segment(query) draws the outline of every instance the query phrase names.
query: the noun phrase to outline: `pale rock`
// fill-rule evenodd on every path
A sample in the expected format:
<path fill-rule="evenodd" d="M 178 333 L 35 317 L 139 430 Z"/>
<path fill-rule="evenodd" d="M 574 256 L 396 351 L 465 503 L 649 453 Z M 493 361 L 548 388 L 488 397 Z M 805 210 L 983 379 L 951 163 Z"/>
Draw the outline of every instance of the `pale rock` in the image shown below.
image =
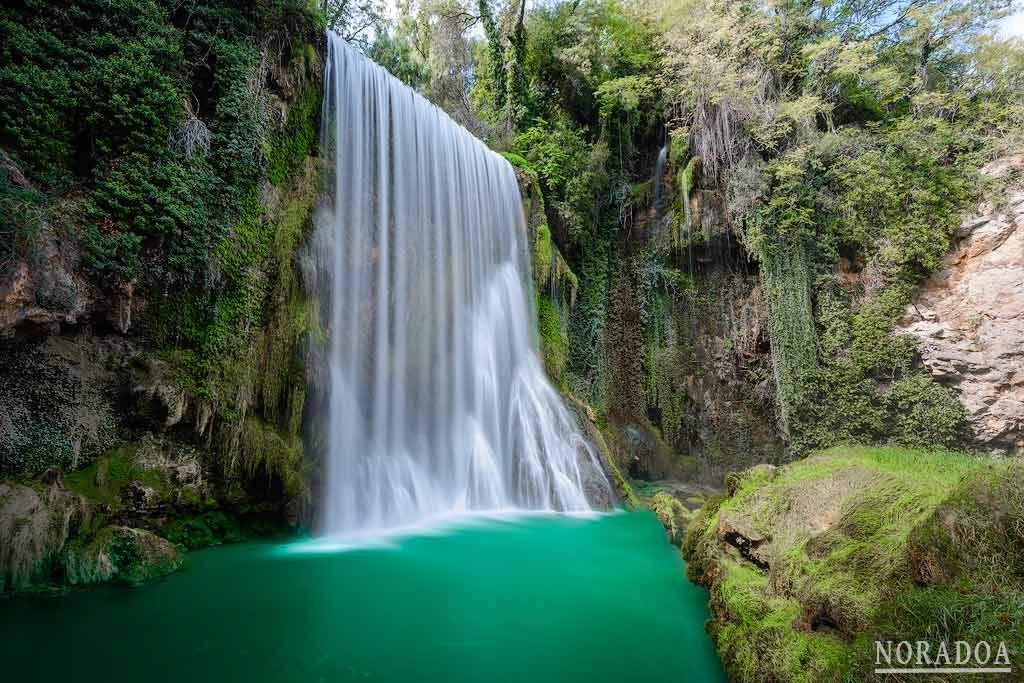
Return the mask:
<path fill-rule="evenodd" d="M 994 201 L 983 201 L 977 213 L 962 222 L 957 246 L 946 258 L 944 267 L 924 284 L 899 323 L 899 329 L 916 337 L 924 366 L 942 383 L 955 388 L 969 415 L 971 429 L 977 446 L 1018 454 L 1024 452 L 1024 188 L 1016 187 Z M 1024 153 L 995 161 L 982 170 L 990 176 L 1000 176 L 1012 169 L 1024 169 Z"/>

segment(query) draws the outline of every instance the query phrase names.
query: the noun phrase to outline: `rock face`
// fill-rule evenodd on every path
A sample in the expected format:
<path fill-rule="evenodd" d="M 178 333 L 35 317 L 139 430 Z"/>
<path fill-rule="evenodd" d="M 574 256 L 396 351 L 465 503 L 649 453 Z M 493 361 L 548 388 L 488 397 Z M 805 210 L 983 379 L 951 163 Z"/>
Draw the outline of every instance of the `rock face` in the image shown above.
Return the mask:
<path fill-rule="evenodd" d="M 7 482 L 0 482 L 0 592 L 21 590 L 48 577 L 58 565 L 60 556 L 68 539 L 76 534 L 89 520 L 90 510 L 84 498 L 67 490 L 59 478 L 55 478 L 49 486 L 39 489 Z"/>
<path fill-rule="evenodd" d="M 935 378 L 955 388 L 969 414 L 974 440 L 978 446 L 1018 454 L 1024 452 L 1024 190 L 1019 186 L 992 201 L 983 202 L 977 214 L 963 221 L 958 247 L 946 258 L 945 268 L 925 284 L 899 324 L 901 329 L 919 339 L 922 361 Z M 982 171 L 996 178 L 1024 168 L 1024 153 L 994 162 Z"/>
<path fill-rule="evenodd" d="M 629 507 L 635 507 L 635 498 L 628 482 L 621 474 L 596 424 L 593 412 L 589 406 L 567 394 L 564 399 L 585 439 L 596 452 L 601 466 L 601 471 L 595 471 L 582 447 L 578 460 L 585 476 L 584 490 L 592 506 L 598 509 L 608 510 L 614 508 L 617 502 L 622 501 Z"/>

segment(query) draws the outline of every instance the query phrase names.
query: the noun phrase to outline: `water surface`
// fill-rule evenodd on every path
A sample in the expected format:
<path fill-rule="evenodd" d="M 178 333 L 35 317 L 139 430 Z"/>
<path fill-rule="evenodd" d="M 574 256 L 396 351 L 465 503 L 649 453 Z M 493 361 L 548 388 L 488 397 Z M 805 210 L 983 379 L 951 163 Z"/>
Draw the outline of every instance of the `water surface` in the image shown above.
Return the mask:
<path fill-rule="evenodd" d="M 303 544 L 249 543 L 192 553 L 183 572 L 140 588 L 103 587 L 54 598 L 23 598 L 0 601 L 0 660 L 5 681 L 256 681 L 533 682 L 723 681 L 725 676 L 702 625 L 707 617 L 707 591 L 685 581 L 679 552 L 665 542 L 663 530 L 650 512 L 580 518 L 545 515 L 483 520 L 392 541 L 388 546 L 320 553 Z"/>

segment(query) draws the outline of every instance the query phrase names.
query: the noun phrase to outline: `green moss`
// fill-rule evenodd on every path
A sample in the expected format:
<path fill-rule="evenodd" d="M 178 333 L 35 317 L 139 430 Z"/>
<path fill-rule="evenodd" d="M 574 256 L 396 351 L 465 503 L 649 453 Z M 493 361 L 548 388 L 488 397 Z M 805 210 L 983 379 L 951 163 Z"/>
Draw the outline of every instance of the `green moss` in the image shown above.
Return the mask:
<path fill-rule="evenodd" d="M 1020 584 L 1008 579 L 1024 566 L 1024 557 L 1013 537 L 1024 519 L 1024 467 L 967 454 L 898 448 L 839 447 L 777 469 L 761 467 L 728 478 L 724 497 L 710 500 L 690 523 L 683 546 L 690 578 L 711 584 L 715 618 L 709 629 L 733 679 L 754 682 L 768 676 L 780 681 L 838 680 L 840 673 L 858 672 L 864 663 L 861 646 L 883 635 L 894 640 L 935 638 L 934 625 L 964 622 L 950 631 L 982 637 L 982 627 L 1009 634 L 1008 628 L 994 628 L 994 621 L 1021 601 Z M 770 565 L 770 572 L 744 560 L 719 538 L 719 524 L 751 528 L 765 540 L 759 550 Z M 1019 650 L 1024 640 L 1019 634 L 1006 640 Z"/>
<path fill-rule="evenodd" d="M 198 515 L 175 519 L 161 529 L 161 534 L 171 542 L 191 550 L 203 548 L 223 543 L 240 542 L 244 537 L 241 526 L 238 519 L 221 511 L 211 511 Z"/>
<path fill-rule="evenodd" d="M 305 490 L 303 443 L 300 438 L 283 434 L 274 426 L 254 417 L 249 417 L 243 423 L 237 443 L 237 451 L 233 460 L 234 470 L 246 474 L 249 478 L 261 474 L 281 482 L 285 498 L 297 496 Z"/>
<path fill-rule="evenodd" d="M 119 526 L 106 526 L 84 542 L 82 536 L 76 539 L 65 549 L 63 567 L 66 581 L 70 584 L 95 584 L 115 579 L 133 586 L 172 573 L 181 567 L 182 559 L 177 549 L 164 539 L 145 531 Z"/>
<path fill-rule="evenodd" d="M 85 468 L 66 475 L 64 479 L 66 486 L 73 491 L 90 499 L 117 508 L 120 504 L 120 491 L 127 484 L 133 481 L 138 481 L 160 493 L 165 493 L 169 485 L 162 473 L 139 466 L 135 461 L 136 448 L 134 444 L 128 444 L 114 449 L 97 459 Z"/>
<path fill-rule="evenodd" d="M 684 129 L 677 129 L 670 132 L 669 157 L 670 163 L 677 166 L 683 163 L 689 154 L 689 131 Z"/>
<path fill-rule="evenodd" d="M 522 169 L 535 176 L 537 172 L 536 170 L 530 162 L 522 156 L 514 152 L 506 151 L 500 153 L 514 167 Z"/>
<path fill-rule="evenodd" d="M 300 97 L 290 108 L 285 125 L 269 137 L 264 152 L 267 163 L 267 177 L 277 186 L 298 173 L 306 158 L 315 155 L 319 139 L 319 118 L 322 93 L 318 84 L 314 82 L 308 85 Z"/>
<path fill-rule="evenodd" d="M 554 258 L 553 253 L 553 248 L 549 226 L 545 223 L 537 227 L 537 233 L 532 252 L 534 274 L 539 288 L 545 287 L 549 283 Z"/>
<path fill-rule="evenodd" d="M 686 527 L 691 515 L 684 505 L 672 495 L 664 491 L 658 491 L 650 500 L 648 505 L 665 528 L 668 538 L 673 544 L 678 545 L 682 542 Z"/>
<path fill-rule="evenodd" d="M 564 384 L 564 373 L 568 348 L 568 340 L 565 327 L 561 317 L 549 298 L 544 295 L 538 295 L 537 300 L 541 350 L 547 375 L 559 386 Z"/>

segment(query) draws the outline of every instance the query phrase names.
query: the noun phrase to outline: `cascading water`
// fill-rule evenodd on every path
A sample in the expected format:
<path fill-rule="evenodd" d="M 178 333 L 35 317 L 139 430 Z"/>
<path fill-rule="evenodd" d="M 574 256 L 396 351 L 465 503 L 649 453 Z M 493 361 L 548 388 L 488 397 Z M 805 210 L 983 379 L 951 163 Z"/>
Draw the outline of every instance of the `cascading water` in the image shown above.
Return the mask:
<path fill-rule="evenodd" d="M 329 418 L 323 531 L 332 536 L 405 525 L 451 512 L 513 508 L 574 511 L 590 510 L 588 493 L 610 499 L 610 491 L 595 453 L 582 437 L 572 417 L 545 376 L 535 346 L 525 222 L 517 181 L 510 165 L 430 103 L 329 32 L 321 138 L 326 177 L 324 197 L 318 209 L 314 255 L 322 305 L 329 327 L 323 355 L 329 367 Z"/>

